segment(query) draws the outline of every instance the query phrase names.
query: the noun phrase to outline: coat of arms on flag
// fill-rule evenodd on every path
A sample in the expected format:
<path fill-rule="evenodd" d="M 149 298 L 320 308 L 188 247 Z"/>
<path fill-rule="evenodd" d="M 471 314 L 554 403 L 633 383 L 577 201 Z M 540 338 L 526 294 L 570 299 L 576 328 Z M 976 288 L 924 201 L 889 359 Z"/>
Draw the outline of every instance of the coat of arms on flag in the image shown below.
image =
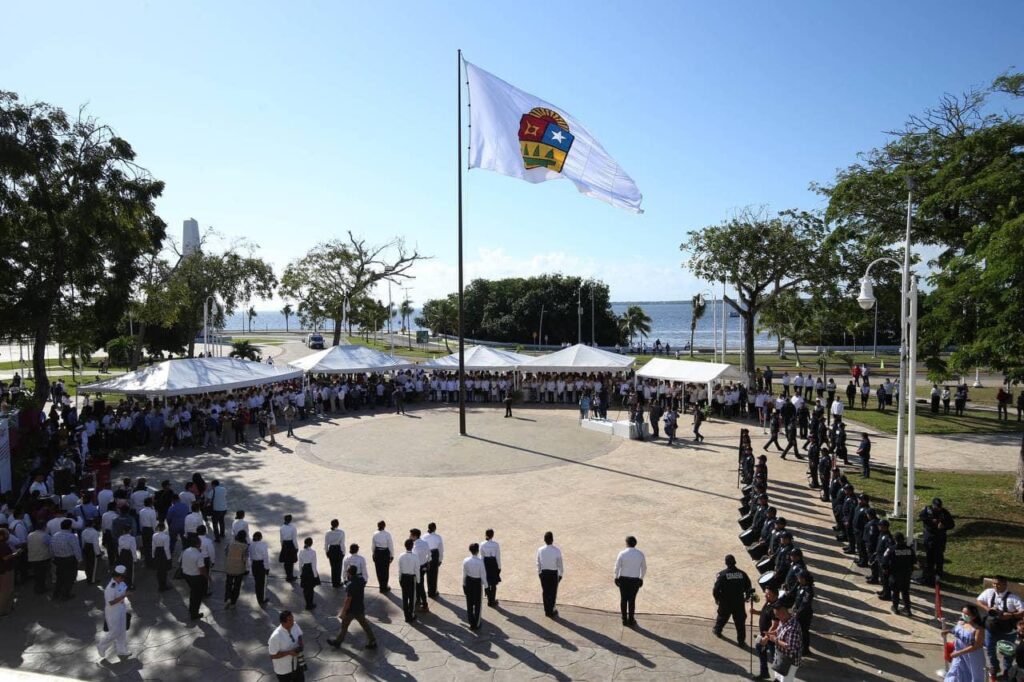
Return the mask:
<path fill-rule="evenodd" d="M 525 169 L 542 168 L 561 173 L 566 158 L 575 138 L 570 132 L 568 124 L 563 117 L 551 109 L 537 107 L 521 117 L 518 136 L 520 141 Z"/>

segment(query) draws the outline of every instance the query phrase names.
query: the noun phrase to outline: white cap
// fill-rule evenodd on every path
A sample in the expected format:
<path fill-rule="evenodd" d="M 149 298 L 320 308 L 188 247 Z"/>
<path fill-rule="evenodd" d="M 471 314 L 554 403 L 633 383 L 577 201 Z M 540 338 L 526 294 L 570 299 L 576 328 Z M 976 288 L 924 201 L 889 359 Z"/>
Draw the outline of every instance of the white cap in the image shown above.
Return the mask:
<path fill-rule="evenodd" d="M 119 565 L 115 567 L 115 574 L 120 575 L 125 575 L 127 570 L 125 566 L 123 565 Z"/>

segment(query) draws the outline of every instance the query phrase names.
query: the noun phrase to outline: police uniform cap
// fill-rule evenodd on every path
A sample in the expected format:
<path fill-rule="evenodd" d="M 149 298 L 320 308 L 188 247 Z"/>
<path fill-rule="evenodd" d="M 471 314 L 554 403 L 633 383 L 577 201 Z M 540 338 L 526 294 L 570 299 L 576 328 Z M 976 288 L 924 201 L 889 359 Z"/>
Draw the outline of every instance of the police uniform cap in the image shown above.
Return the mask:
<path fill-rule="evenodd" d="M 943 503 L 941 499 L 936 497 L 932 501 L 932 505 L 940 507 L 942 507 Z"/>
<path fill-rule="evenodd" d="M 890 525 L 890 521 L 888 519 L 884 518 L 879 521 L 879 526 L 888 526 Z"/>
<path fill-rule="evenodd" d="M 792 539 L 793 535 L 789 532 L 787 531 L 783 531 L 780 535 L 780 539 Z"/>

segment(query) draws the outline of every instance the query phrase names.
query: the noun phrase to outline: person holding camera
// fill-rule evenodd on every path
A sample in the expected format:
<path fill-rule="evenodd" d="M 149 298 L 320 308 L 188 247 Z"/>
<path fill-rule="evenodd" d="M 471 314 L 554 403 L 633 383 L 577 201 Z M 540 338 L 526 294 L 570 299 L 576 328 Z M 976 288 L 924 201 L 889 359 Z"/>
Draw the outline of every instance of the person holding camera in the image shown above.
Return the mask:
<path fill-rule="evenodd" d="M 305 678 L 306 665 L 303 654 L 303 632 L 296 622 L 291 611 L 286 610 L 280 613 L 279 620 L 280 624 L 273 632 L 268 642 L 268 648 L 274 672 L 279 682 L 303 682 Z"/>
<path fill-rule="evenodd" d="M 736 567 L 736 558 L 732 555 L 726 555 L 724 559 L 727 568 L 717 574 L 713 590 L 713 596 L 718 607 L 718 612 L 716 622 L 713 628 L 713 632 L 716 636 L 721 637 L 723 628 L 731 617 L 735 625 L 739 645 L 744 647 L 746 640 L 745 626 L 746 618 L 745 602 L 754 594 L 749 577 L 746 573 Z"/>
<path fill-rule="evenodd" d="M 944 508 L 941 498 L 934 498 L 931 505 L 925 508 L 920 512 L 919 517 L 923 527 L 923 538 L 925 550 L 925 563 L 918 584 L 933 586 L 936 578 L 941 578 L 943 574 L 944 555 L 947 541 L 947 533 L 955 527 L 955 522 L 949 511 Z"/>
<path fill-rule="evenodd" d="M 1000 671 L 999 655 L 997 649 L 1000 642 L 1013 642 L 1015 635 L 1015 627 L 1024 615 L 1024 606 L 1018 596 L 1009 591 L 1007 580 L 1004 576 L 996 576 L 993 587 L 985 590 L 979 595 L 976 601 L 983 614 L 987 614 L 984 620 L 985 632 L 985 645 L 990 667 L 990 678 L 994 680 Z M 1012 662 L 1011 656 L 1003 655 L 1005 668 L 1008 672 Z"/>

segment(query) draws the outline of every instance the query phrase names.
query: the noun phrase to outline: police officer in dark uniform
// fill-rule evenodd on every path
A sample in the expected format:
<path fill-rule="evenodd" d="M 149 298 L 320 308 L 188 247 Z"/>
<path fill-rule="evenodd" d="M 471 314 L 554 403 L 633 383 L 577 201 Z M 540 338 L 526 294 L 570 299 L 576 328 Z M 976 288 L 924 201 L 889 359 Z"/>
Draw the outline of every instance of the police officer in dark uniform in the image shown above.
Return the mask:
<path fill-rule="evenodd" d="M 858 544 L 858 558 L 857 565 L 861 567 L 868 567 L 870 564 L 870 555 L 873 554 L 879 534 L 879 523 L 877 512 L 870 507 L 866 513 L 867 519 L 860 537 Z"/>
<path fill-rule="evenodd" d="M 835 453 L 835 460 L 842 458 L 844 464 L 849 465 L 848 455 L 848 451 L 846 443 L 846 436 L 845 425 L 843 422 L 839 422 L 836 429 L 833 433 L 833 449 Z"/>
<path fill-rule="evenodd" d="M 755 460 L 753 454 L 748 448 L 742 451 L 740 459 L 740 464 L 741 480 L 743 484 L 750 484 L 752 481 L 754 476 Z"/>
<path fill-rule="evenodd" d="M 831 501 L 829 496 L 831 489 L 832 463 L 832 458 L 827 450 L 822 452 L 818 462 L 817 469 L 820 482 L 821 494 L 820 499 L 823 501 Z"/>
<path fill-rule="evenodd" d="M 851 526 L 853 541 L 852 545 L 858 557 L 858 564 L 860 563 L 862 539 L 864 528 L 868 520 L 867 512 L 871 509 L 869 497 L 866 493 L 861 493 L 858 499 L 858 506 L 854 513 Z M 866 548 L 863 553 L 866 555 Z"/>
<path fill-rule="evenodd" d="M 754 679 L 770 679 L 769 663 L 774 660 L 775 648 L 774 642 L 767 639 L 766 635 L 773 625 L 775 604 L 778 600 L 778 591 L 772 587 L 767 587 L 764 593 L 765 604 L 759 613 L 759 620 L 758 627 L 760 635 L 755 648 L 760 664 L 759 672 Z"/>
<path fill-rule="evenodd" d="M 779 451 L 783 451 L 783 447 L 779 444 L 778 439 L 781 426 L 781 416 L 777 411 L 770 416 L 770 440 L 764 444 L 763 448 L 766 452 L 773 443 Z"/>
<path fill-rule="evenodd" d="M 792 541 L 793 537 L 789 531 L 785 531 L 779 534 L 779 542 L 774 557 L 775 584 L 780 586 L 788 573 L 790 566 L 790 555 L 796 548 Z"/>
<path fill-rule="evenodd" d="M 802 439 L 807 437 L 810 414 L 809 408 L 807 404 L 803 402 L 797 414 L 797 419 L 799 435 Z"/>
<path fill-rule="evenodd" d="M 889 584 L 891 595 L 893 613 L 899 614 L 899 603 L 902 596 L 907 616 L 911 615 L 909 596 L 911 577 L 914 567 L 917 562 L 916 554 L 913 547 L 909 546 L 903 533 L 895 533 L 894 538 L 895 544 L 887 549 L 883 559 L 883 565 L 889 572 Z"/>
<path fill-rule="evenodd" d="M 850 486 L 850 491 L 843 503 L 842 510 L 843 527 L 845 534 L 845 546 L 843 550 L 844 553 L 853 554 L 856 552 L 856 540 L 853 528 L 854 516 L 857 510 L 861 505 L 861 499 L 857 498 L 853 493 L 852 486 Z"/>
<path fill-rule="evenodd" d="M 943 565 L 948 531 L 955 527 L 955 522 L 949 511 L 945 509 L 940 498 L 934 498 L 931 505 L 922 510 L 919 515 L 924 531 L 923 535 L 925 552 L 925 560 L 918 584 L 933 586 L 936 577 L 941 578 L 943 574 Z"/>
<path fill-rule="evenodd" d="M 785 435 L 787 442 L 787 444 L 781 455 L 781 459 L 785 459 L 791 448 L 795 456 L 799 454 L 799 451 L 797 441 L 795 420 L 792 420 L 785 425 Z"/>
<path fill-rule="evenodd" d="M 809 487 L 813 489 L 818 489 L 820 485 L 818 478 L 821 448 L 817 441 L 812 441 L 811 446 L 808 451 L 808 472 L 810 479 L 810 483 Z"/>
<path fill-rule="evenodd" d="M 731 555 L 726 555 L 725 559 L 726 569 L 717 574 L 713 590 L 713 596 L 718 607 L 718 613 L 713 632 L 718 637 L 722 637 L 722 630 L 731 617 L 737 633 L 737 641 L 741 646 L 745 645 L 746 638 L 745 627 L 746 617 L 745 602 L 753 593 L 750 580 L 746 573 L 736 567 L 736 559 Z"/>
<path fill-rule="evenodd" d="M 785 400 L 780 410 L 784 426 L 788 428 L 792 424 L 795 428 L 796 416 L 796 409 L 792 402 L 788 400 Z"/>
<path fill-rule="evenodd" d="M 871 574 L 867 580 L 868 584 L 882 584 L 883 588 L 877 595 L 882 599 L 888 601 L 891 597 L 888 585 L 888 574 L 883 575 L 882 559 L 888 549 L 894 542 L 890 529 L 890 523 L 888 519 L 880 519 L 878 525 L 878 536 L 872 551 L 871 562 Z"/>
<path fill-rule="evenodd" d="M 804 561 L 802 550 L 795 548 L 789 554 L 789 569 L 786 575 L 784 583 L 787 594 L 793 594 L 798 584 L 798 578 L 800 574 L 809 572 Z"/>

